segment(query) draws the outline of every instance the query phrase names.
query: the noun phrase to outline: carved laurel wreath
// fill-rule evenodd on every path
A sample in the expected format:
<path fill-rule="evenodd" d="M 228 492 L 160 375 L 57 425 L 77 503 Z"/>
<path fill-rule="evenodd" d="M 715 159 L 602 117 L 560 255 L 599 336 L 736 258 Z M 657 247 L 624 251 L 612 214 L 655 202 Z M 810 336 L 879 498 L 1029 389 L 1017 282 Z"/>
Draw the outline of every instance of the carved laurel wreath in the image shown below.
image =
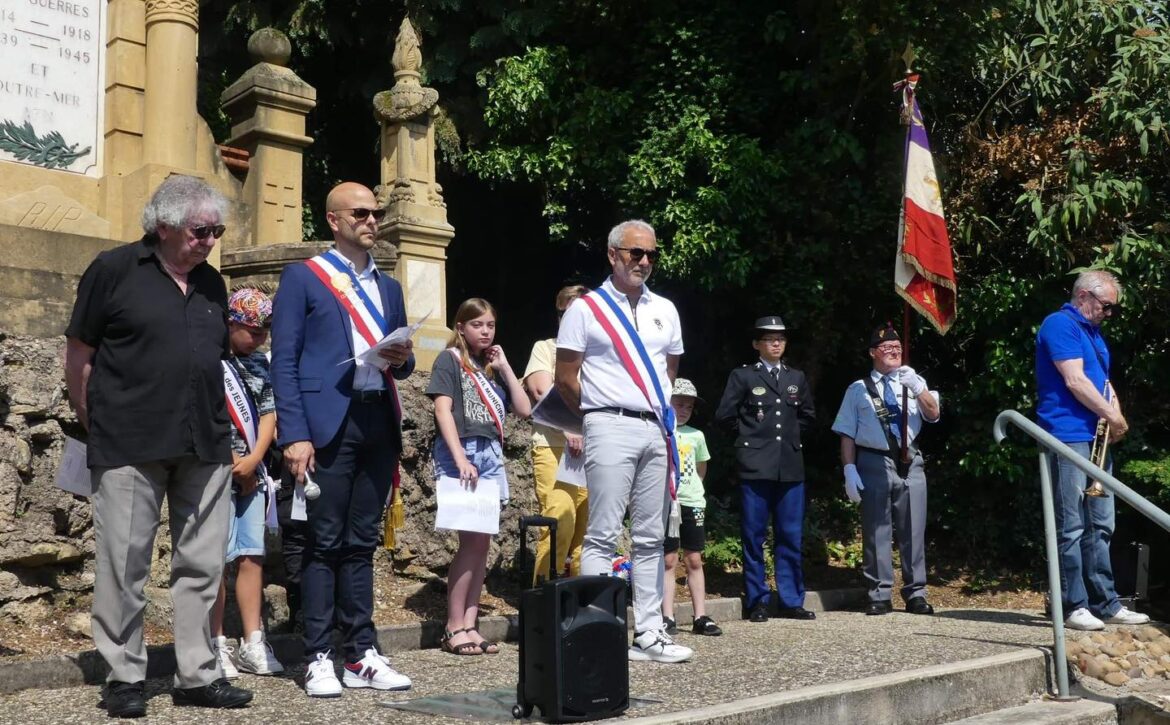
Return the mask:
<path fill-rule="evenodd" d="M 76 160 L 90 153 L 91 146 L 77 151 L 78 144 L 67 145 L 62 135 L 56 130 L 51 131 L 44 136 L 39 136 L 30 123 L 26 121 L 21 127 L 11 121 L 3 120 L 0 124 L 0 150 L 11 154 L 21 161 L 27 161 L 46 168 L 66 168 Z"/>

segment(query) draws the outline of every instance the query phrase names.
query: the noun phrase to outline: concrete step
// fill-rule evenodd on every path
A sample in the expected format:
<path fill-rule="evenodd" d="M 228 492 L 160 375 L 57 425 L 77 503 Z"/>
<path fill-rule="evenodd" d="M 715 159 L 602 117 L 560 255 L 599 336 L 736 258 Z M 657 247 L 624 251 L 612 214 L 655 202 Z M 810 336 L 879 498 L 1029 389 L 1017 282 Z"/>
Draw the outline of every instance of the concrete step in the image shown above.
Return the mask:
<path fill-rule="evenodd" d="M 842 722 L 851 725 L 924 725 L 955 720 L 1028 702 L 1045 693 L 1047 676 L 1046 655 L 1042 652 L 1030 649 L 824 685 L 808 687 L 678 712 L 630 719 L 630 723 L 645 725 L 665 725 L 672 723 L 735 725 L 752 725 L 766 723 L 788 723 L 804 725 L 835 725 Z"/>
<path fill-rule="evenodd" d="M 1060 702 L 1049 700 L 1038 701 L 1015 707 L 995 711 L 956 721 L 952 725 L 1115 725 L 1119 722 L 1116 707 L 1109 703 L 1083 699 L 1070 702 Z"/>

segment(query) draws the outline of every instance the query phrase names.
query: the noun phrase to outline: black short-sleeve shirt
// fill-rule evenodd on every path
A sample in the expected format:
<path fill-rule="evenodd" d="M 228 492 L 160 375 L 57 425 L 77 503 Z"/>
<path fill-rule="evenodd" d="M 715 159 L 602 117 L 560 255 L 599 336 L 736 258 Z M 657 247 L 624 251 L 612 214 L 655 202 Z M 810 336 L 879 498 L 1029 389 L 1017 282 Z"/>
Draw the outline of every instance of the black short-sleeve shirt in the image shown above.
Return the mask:
<path fill-rule="evenodd" d="M 480 436 L 492 438 L 497 438 L 499 434 L 491 414 L 468 375 L 464 373 L 459 363 L 448 348 L 438 356 L 433 364 L 430 381 L 425 393 L 432 398 L 441 395 L 453 398 L 452 410 L 457 432 L 460 438 Z M 511 407 L 507 389 L 501 386 L 496 379 L 491 379 L 490 385 L 503 402 L 506 410 Z"/>
<path fill-rule="evenodd" d="M 83 274 L 66 335 L 97 349 L 88 383 L 87 405 L 89 416 L 88 465 L 114 467 L 189 455 L 208 462 L 231 463 L 230 430 L 225 398 L 221 362 L 228 354 L 227 293 L 223 278 L 208 262 L 201 263 L 188 274 L 188 290 L 185 296 L 162 267 L 153 247 L 144 240 L 100 253 Z"/>

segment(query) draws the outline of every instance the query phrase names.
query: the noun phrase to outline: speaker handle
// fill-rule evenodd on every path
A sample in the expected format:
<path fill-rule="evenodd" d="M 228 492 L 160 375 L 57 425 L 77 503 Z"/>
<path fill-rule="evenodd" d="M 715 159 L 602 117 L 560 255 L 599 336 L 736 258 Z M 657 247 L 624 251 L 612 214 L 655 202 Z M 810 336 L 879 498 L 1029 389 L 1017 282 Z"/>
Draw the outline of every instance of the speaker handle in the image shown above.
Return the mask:
<path fill-rule="evenodd" d="M 547 527 L 550 531 L 550 572 L 549 581 L 556 579 L 557 563 L 556 539 L 557 535 L 557 519 L 540 515 L 521 516 L 519 524 L 521 554 L 520 567 L 522 573 L 525 569 L 527 549 L 526 542 L 526 531 L 528 527 Z"/>

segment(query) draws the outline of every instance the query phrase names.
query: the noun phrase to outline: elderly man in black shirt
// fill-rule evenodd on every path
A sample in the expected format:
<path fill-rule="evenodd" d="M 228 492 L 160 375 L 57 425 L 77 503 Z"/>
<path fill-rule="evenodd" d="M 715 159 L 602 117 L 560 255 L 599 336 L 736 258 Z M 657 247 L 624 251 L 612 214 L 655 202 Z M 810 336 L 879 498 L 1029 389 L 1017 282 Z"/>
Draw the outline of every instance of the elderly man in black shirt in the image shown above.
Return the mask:
<path fill-rule="evenodd" d="M 144 592 L 164 494 L 168 500 L 172 541 L 171 580 L 177 670 L 172 697 L 175 704 L 235 708 L 249 703 L 253 694 L 226 683 L 213 650 L 208 619 L 222 576 L 230 514 L 230 438 L 221 362 L 228 352 L 227 295 L 223 277 L 205 260 L 222 233 L 227 203 L 223 196 L 195 177 L 175 175 L 162 182 L 142 213 L 143 239 L 99 254 L 83 275 L 67 333 L 66 376 L 70 399 L 89 434 L 88 459 L 95 490 L 96 576 L 92 614 L 95 645 L 110 667 L 105 703 L 111 717 L 137 717 L 145 714 L 146 650 L 143 639 Z"/>

